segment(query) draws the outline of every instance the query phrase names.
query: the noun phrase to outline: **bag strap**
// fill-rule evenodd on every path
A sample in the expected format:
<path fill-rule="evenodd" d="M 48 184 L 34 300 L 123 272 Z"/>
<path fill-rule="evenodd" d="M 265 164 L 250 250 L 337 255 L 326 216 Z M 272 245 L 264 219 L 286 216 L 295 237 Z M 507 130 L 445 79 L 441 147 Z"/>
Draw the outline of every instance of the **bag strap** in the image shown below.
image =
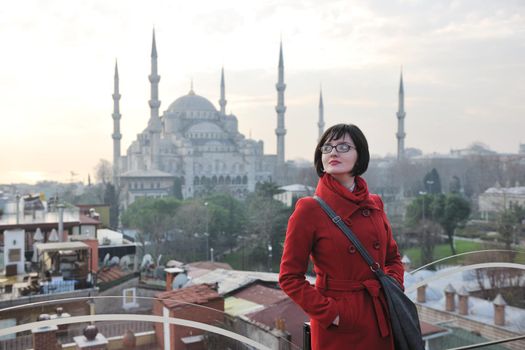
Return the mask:
<path fill-rule="evenodd" d="M 321 198 L 314 194 L 313 198 L 319 203 L 321 207 L 325 212 L 338 227 L 347 237 L 353 244 L 359 252 L 369 266 L 372 271 L 377 275 L 382 275 L 383 273 L 379 263 L 374 260 L 355 235 L 352 231 L 343 221 L 329 205 Z"/>

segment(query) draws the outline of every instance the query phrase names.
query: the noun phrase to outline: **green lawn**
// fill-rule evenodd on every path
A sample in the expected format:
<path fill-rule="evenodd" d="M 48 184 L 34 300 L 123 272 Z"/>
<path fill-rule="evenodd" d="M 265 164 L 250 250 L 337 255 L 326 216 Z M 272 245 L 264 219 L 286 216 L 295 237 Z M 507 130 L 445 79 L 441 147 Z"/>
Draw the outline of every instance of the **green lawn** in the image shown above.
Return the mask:
<path fill-rule="evenodd" d="M 457 254 L 472 251 L 488 249 L 492 248 L 487 247 L 487 243 L 483 243 L 457 239 L 455 240 L 456 246 L 456 250 Z M 421 266 L 421 250 L 418 246 L 413 248 L 406 249 L 400 253 L 402 254 L 406 254 L 411 260 L 412 267 L 415 268 Z M 451 256 L 452 254 L 449 244 L 445 243 L 446 244 L 440 244 L 435 246 L 434 251 L 434 261 L 446 257 Z M 458 262 L 456 260 L 452 261 L 450 262 Z M 446 260 L 444 263 L 447 264 Z"/>

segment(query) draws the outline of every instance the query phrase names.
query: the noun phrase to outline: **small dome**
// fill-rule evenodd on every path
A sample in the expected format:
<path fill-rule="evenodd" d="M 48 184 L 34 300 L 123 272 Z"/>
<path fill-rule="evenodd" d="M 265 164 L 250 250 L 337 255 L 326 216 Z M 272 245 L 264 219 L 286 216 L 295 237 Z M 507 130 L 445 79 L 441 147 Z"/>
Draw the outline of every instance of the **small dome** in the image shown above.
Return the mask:
<path fill-rule="evenodd" d="M 177 99 L 168 107 L 168 112 L 177 112 L 200 111 L 215 112 L 217 111 L 211 102 L 207 99 L 194 93 L 192 89 L 188 94 Z"/>

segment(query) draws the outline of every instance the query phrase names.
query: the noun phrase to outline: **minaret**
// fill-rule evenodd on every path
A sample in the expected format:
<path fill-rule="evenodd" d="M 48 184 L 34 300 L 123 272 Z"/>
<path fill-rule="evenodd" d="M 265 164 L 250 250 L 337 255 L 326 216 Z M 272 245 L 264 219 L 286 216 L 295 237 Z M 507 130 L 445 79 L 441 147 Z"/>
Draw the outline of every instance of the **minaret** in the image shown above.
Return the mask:
<path fill-rule="evenodd" d="M 151 55 L 151 73 L 149 76 L 149 80 L 151 84 L 151 97 L 149 101 L 150 111 L 150 118 L 148 124 L 148 129 L 150 133 L 151 141 L 150 150 L 151 164 L 151 168 L 158 169 L 159 167 L 159 159 L 158 161 L 159 151 L 158 147 L 160 139 L 160 134 L 162 130 L 161 122 L 159 116 L 159 109 L 161 102 L 159 99 L 159 93 L 158 86 L 160 79 L 157 68 L 157 53 L 155 35 L 155 31 L 153 30 L 152 48 Z"/>
<path fill-rule="evenodd" d="M 284 138 L 286 133 L 284 119 L 286 108 L 284 101 L 284 92 L 286 88 L 286 84 L 284 82 L 284 66 L 283 61 L 282 42 L 281 40 L 280 47 L 279 57 L 278 74 L 278 81 L 276 85 L 277 95 L 277 105 L 275 109 L 277 113 L 277 127 L 275 131 L 277 138 L 277 163 L 279 166 L 283 166 L 285 161 L 285 142 Z"/>
<path fill-rule="evenodd" d="M 404 108 L 404 96 L 403 75 L 401 70 L 399 90 L 399 105 L 397 114 L 398 122 L 398 130 L 396 135 L 398 143 L 397 157 L 399 161 L 404 158 L 405 148 L 404 144 L 404 140 L 406 135 L 404 131 L 404 119 L 406 114 Z"/>
<path fill-rule="evenodd" d="M 120 130 L 120 121 L 121 117 L 119 105 L 119 101 L 121 97 L 119 90 L 119 81 L 117 61 L 115 63 L 114 86 L 114 92 L 112 96 L 114 105 L 112 117 L 114 126 L 112 137 L 113 141 L 113 184 L 116 188 L 118 185 L 119 170 L 119 165 L 121 152 L 121 148 L 120 141 L 122 137 Z"/>
<path fill-rule="evenodd" d="M 324 107 L 323 103 L 322 90 L 320 90 L 319 107 L 319 112 L 318 131 L 318 140 L 320 140 L 324 132 L 324 128 L 325 124 L 324 119 Z"/>
<path fill-rule="evenodd" d="M 227 105 L 227 101 L 225 98 L 225 88 L 224 73 L 224 69 L 222 66 L 221 73 L 221 77 L 220 94 L 220 98 L 219 102 L 220 108 L 220 114 L 224 116 L 226 114 L 225 109 L 226 103 Z"/>

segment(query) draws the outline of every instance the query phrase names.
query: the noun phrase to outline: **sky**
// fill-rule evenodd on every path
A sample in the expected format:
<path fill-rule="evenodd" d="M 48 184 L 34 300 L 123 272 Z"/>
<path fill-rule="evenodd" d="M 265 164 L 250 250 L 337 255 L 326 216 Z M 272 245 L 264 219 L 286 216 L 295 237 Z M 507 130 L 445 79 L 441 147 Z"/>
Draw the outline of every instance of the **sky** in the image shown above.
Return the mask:
<path fill-rule="evenodd" d="M 403 0 L 379 1 L 330 0 L 276 1 L 268 0 L 176 1 L 172 0 L 130 1 L 21 0 L 4 3 L 0 15 L 0 41 L 2 48 L 0 71 L 0 183 L 23 182 L 33 183 L 40 180 L 85 181 L 100 159 L 112 160 L 112 101 L 114 65 L 117 59 L 120 74 L 122 153 L 146 126 L 149 116 L 149 81 L 152 31 L 155 27 L 159 59 L 161 114 L 177 98 L 188 93 L 192 79 L 196 93 L 207 98 L 218 108 L 221 66 L 225 69 L 227 111 L 237 115 L 240 133 L 264 142 L 266 154 L 276 153 L 276 89 L 279 42 L 283 44 L 286 90 L 285 95 L 286 159 L 312 159 L 317 138 L 318 104 L 320 87 L 323 93 L 326 126 L 342 122 L 357 124 L 367 136 L 372 154 L 382 156 L 396 153 L 397 112 L 399 77 L 402 68 L 405 85 L 406 133 L 405 146 L 421 149 L 425 153 L 447 153 L 479 141 L 498 152 L 517 153 L 520 144 L 525 142 L 525 1 L 445 0 L 441 1 Z"/>

